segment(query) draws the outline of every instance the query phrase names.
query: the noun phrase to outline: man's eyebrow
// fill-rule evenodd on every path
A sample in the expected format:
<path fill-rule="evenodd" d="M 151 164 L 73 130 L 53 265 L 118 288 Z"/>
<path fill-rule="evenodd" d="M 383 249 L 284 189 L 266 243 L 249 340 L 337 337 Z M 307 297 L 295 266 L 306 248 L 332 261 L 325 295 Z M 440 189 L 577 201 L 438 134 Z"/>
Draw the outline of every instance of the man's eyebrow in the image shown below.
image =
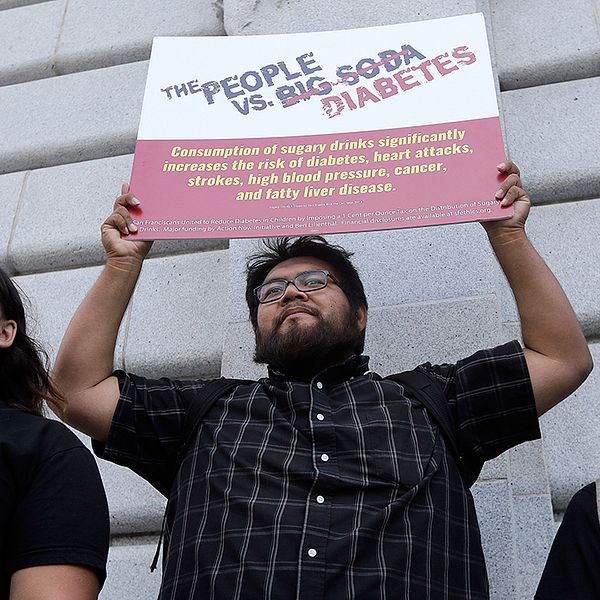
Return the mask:
<path fill-rule="evenodd" d="M 265 279 L 261 285 L 266 285 L 264 284 L 270 283 L 274 281 L 288 281 L 283 277 L 272 277 L 274 278 L 266 279 Z"/>
<path fill-rule="evenodd" d="M 286 282 L 292 280 L 301 275 L 315 271 L 320 271 L 320 269 L 309 269 L 297 273 L 290 279 L 286 279 L 285 277 L 281 276 L 277 277 L 273 277 L 269 279 L 267 279 L 260 285 L 262 285 L 275 281 L 284 281 Z"/>

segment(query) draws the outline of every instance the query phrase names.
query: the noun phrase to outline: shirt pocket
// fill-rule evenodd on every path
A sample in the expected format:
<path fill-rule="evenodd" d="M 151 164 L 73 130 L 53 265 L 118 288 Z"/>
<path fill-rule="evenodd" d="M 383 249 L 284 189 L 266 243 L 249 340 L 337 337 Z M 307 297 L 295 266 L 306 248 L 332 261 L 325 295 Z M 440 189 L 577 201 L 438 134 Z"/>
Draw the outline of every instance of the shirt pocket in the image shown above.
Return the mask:
<path fill-rule="evenodd" d="M 436 431 L 423 405 L 418 401 L 406 398 L 400 398 L 391 401 L 387 400 L 377 407 L 369 408 L 367 416 L 366 437 L 368 445 L 367 452 L 370 463 L 374 469 L 376 478 L 409 489 L 419 484 L 426 476 L 429 470 L 436 443 Z"/>

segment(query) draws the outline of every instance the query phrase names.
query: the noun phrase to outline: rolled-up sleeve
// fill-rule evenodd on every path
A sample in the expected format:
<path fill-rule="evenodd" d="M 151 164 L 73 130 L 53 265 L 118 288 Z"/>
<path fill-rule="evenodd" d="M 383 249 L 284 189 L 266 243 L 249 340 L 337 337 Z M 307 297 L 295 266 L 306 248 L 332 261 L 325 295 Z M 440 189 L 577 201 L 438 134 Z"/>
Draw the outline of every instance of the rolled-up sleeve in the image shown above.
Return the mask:
<path fill-rule="evenodd" d="M 492 459 L 513 446 L 541 437 L 531 382 L 523 351 L 518 341 L 513 341 L 497 347 L 479 351 L 453 365 L 421 365 L 424 369 L 435 375 L 443 386 L 454 415 L 458 434 L 458 441 L 462 451 L 475 457 L 480 461 Z"/>
<path fill-rule="evenodd" d="M 106 443 L 105 445 L 93 440 L 93 451 L 100 457 L 130 468 L 148 481 L 164 494 L 168 493 L 173 477 L 172 460 L 178 453 L 181 446 L 188 404 L 197 400 L 200 391 L 207 382 L 199 380 L 189 381 L 172 380 L 167 378 L 157 379 L 149 379 L 120 371 L 115 371 L 119 383 L 120 395 Z"/>

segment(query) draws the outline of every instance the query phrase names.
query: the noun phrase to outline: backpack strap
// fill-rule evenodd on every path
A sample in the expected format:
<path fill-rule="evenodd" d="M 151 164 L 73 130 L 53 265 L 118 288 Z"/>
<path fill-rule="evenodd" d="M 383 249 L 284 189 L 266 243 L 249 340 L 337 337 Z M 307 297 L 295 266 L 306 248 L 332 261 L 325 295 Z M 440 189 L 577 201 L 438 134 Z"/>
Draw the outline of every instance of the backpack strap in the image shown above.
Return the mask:
<path fill-rule="evenodd" d="M 441 384 L 434 376 L 418 368 L 413 370 L 391 375 L 385 378 L 401 384 L 409 395 L 421 402 L 440 429 L 458 465 L 465 482 L 469 488 L 476 480 L 481 470 L 481 465 L 467 459 L 460 450 L 457 435 L 457 427 L 447 399 Z"/>
<path fill-rule="evenodd" d="M 250 380 L 219 378 L 208 382 L 200 391 L 201 397 L 196 399 L 196 401 L 188 405 L 184 422 L 182 436 L 182 441 L 179 449 L 171 461 L 171 471 L 175 474 L 186 455 L 192 442 L 196 435 L 199 427 L 203 418 L 216 401 L 238 386 L 244 384 L 256 383 Z M 165 527 L 168 507 L 168 501 L 167 503 L 162 522 L 161 530 L 155 554 L 150 569 L 151 573 L 156 570 Z"/>
<path fill-rule="evenodd" d="M 204 416 L 217 400 L 225 395 L 239 385 L 255 383 L 254 381 L 237 379 L 229 379 L 221 377 L 221 378 L 209 381 L 200 391 L 202 397 L 188 405 L 183 428 L 182 442 L 175 460 L 177 469 L 179 464 L 187 454 L 189 447 L 193 440 Z"/>

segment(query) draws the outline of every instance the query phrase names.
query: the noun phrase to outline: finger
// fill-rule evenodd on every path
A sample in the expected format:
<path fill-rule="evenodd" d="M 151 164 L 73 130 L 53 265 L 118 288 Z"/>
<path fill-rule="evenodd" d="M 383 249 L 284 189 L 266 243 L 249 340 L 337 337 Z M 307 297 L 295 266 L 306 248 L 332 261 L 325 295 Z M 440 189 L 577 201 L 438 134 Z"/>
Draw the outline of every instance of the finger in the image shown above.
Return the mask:
<path fill-rule="evenodd" d="M 508 174 L 515 174 L 520 177 L 520 171 L 516 164 L 510 160 L 507 160 L 497 165 L 497 168 L 500 172 Z"/>
<path fill-rule="evenodd" d="M 126 236 L 129 232 L 125 218 L 119 213 L 115 212 L 104 222 L 104 225 L 117 230 L 122 234 Z"/>
<path fill-rule="evenodd" d="M 123 194 L 117 198 L 112 209 L 115 210 L 120 206 L 136 208 L 140 206 L 139 200 L 130 192 Z"/>
<path fill-rule="evenodd" d="M 513 173 L 507 177 L 501 184 L 498 190 L 496 191 L 495 196 L 496 199 L 502 199 L 506 194 L 509 189 L 514 186 L 521 187 L 520 179 L 518 175 Z"/>
<path fill-rule="evenodd" d="M 125 207 L 121 206 L 117 206 L 114 213 L 120 215 L 124 220 L 128 229 L 128 232 L 136 232 L 138 228 L 135 224 L 131 215 Z"/>
<path fill-rule="evenodd" d="M 527 194 L 523 188 L 517 186 L 513 186 L 509 188 L 501 203 L 501 206 L 508 206 L 512 205 L 515 201 L 525 200 L 529 203 L 529 199 Z"/>
<path fill-rule="evenodd" d="M 129 183 L 125 181 L 122 183 L 121 190 L 121 195 L 124 195 L 128 193 L 130 189 Z"/>

